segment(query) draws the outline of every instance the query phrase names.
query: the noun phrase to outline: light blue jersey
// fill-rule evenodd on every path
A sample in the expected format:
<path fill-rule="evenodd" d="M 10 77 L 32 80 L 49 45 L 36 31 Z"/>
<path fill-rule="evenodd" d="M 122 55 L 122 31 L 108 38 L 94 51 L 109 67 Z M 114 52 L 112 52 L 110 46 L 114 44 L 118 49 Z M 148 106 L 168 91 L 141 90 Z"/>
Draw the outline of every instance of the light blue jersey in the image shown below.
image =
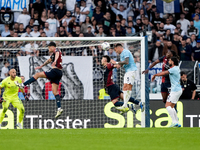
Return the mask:
<path fill-rule="evenodd" d="M 173 66 L 175 67 L 171 68 L 168 70 L 170 74 L 169 75 L 170 80 L 171 84 L 171 91 L 174 92 L 181 91 L 182 89 L 180 83 L 180 70 L 178 66 Z"/>
<path fill-rule="evenodd" d="M 134 59 L 130 51 L 125 49 L 124 49 L 120 55 L 120 61 L 125 61 L 125 58 L 129 57 L 129 62 L 126 66 L 126 64 L 124 65 L 125 71 L 125 72 L 136 71 L 137 69 L 137 67 L 134 61 Z"/>

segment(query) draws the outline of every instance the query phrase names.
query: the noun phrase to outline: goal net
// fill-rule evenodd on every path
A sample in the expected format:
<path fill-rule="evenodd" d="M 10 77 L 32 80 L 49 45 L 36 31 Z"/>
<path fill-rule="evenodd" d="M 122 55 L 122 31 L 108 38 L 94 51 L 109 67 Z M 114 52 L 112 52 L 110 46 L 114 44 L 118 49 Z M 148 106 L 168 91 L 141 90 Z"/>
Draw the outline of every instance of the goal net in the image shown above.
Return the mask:
<path fill-rule="evenodd" d="M 12 68 L 16 69 L 18 75 L 25 81 L 32 77 L 36 72 L 49 71 L 51 68 L 51 63 L 36 71 L 34 68 L 43 64 L 49 57 L 48 48 L 48 43 L 53 40 L 62 52 L 63 66 L 63 75 L 59 85 L 59 93 L 62 99 L 61 105 L 65 112 L 57 119 L 54 118 L 57 108 L 54 95 L 51 90 L 51 85 L 48 79 L 40 78 L 24 90 L 29 96 L 30 101 L 25 101 L 22 93 L 19 91 L 19 96 L 23 103 L 25 108 L 25 114 L 23 122 L 23 127 L 29 129 L 33 129 L 37 128 L 41 129 L 54 128 L 109 128 L 132 127 L 143 127 L 148 126 L 149 115 L 148 108 L 148 91 L 144 88 L 148 86 L 145 83 L 145 75 L 141 75 L 141 70 L 145 70 L 145 37 L 108 37 L 100 38 L 94 37 L 90 38 L 86 37 L 70 38 L 27 38 L 0 38 L 0 61 L 1 79 L 5 79 L 5 68 L 11 69 Z M 136 104 L 137 113 L 135 114 L 130 111 L 121 116 L 118 110 L 115 109 L 109 97 L 103 90 L 104 85 L 103 78 L 104 69 L 100 62 L 103 55 L 107 55 L 118 62 L 120 58 L 116 53 L 113 48 L 116 43 L 121 43 L 124 48 L 130 50 L 134 57 L 138 69 L 132 91 L 132 96 L 138 100 L 146 103 L 144 112 L 142 112 Z M 6 129 L 15 128 L 15 124 L 17 123 L 19 113 L 11 104 L 2 123 L 2 128 Z M 122 90 L 123 86 L 124 68 L 123 68 L 113 70 L 113 80 L 115 84 L 119 85 Z M 111 47 L 109 51 L 105 51 L 101 49 L 101 44 L 104 42 L 108 42 Z M 0 112 L 2 111 L 2 107 L 0 107 Z M 4 89 L 2 89 L 3 94 Z"/>

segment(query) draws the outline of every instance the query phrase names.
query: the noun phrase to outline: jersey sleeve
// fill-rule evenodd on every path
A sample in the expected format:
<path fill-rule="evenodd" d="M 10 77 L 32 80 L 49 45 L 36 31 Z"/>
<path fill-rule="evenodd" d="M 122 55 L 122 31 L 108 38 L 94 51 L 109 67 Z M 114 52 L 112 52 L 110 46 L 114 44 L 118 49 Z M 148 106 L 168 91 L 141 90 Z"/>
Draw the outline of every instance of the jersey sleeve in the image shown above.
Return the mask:
<path fill-rule="evenodd" d="M 177 71 L 174 67 L 169 69 L 168 70 L 170 74 L 173 74 L 177 72 Z"/>
<path fill-rule="evenodd" d="M 125 59 L 126 58 L 130 57 L 129 53 L 130 55 L 129 51 L 125 51 L 123 55 Z"/>
<path fill-rule="evenodd" d="M 22 83 L 22 79 L 20 77 L 18 80 L 19 83 Z"/>

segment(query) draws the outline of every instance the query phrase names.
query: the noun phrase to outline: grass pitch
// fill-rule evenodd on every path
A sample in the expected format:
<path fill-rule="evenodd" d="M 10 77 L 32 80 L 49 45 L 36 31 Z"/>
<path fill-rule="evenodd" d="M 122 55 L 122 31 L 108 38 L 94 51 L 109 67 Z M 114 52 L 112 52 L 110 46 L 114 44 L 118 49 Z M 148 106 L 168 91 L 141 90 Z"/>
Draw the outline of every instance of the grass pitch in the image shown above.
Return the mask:
<path fill-rule="evenodd" d="M 122 150 L 120 149 L 127 150 L 200 150 L 200 128 L 130 128 L 110 129 L 103 129 L 49 129 L 45 130 L 43 129 L 39 129 L 9 130 L 0 130 L 0 150 L 27 150 L 31 149 L 36 150 L 63 150 L 61 149 L 70 150 Z"/>

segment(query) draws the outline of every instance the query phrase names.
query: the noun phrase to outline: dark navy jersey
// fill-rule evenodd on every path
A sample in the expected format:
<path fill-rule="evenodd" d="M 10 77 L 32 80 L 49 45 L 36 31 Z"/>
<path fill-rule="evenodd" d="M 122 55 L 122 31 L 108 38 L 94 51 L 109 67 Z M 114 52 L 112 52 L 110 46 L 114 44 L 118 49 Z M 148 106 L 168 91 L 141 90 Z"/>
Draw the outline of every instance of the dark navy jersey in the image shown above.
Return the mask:
<path fill-rule="evenodd" d="M 162 65 L 162 71 L 168 71 L 166 70 L 170 69 L 169 63 L 168 62 L 168 58 L 167 60 L 166 56 L 163 56 L 159 58 L 159 62 L 160 62 L 164 63 Z M 170 82 L 169 75 L 166 75 L 162 77 L 162 83 Z"/>
<path fill-rule="evenodd" d="M 55 56 L 56 52 L 59 52 L 59 57 L 58 58 L 55 66 L 59 69 L 62 69 L 62 53 L 57 47 L 54 53 L 53 51 L 53 53 L 50 57 L 53 63 L 55 59 Z"/>
<path fill-rule="evenodd" d="M 112 73 L 112 71 L 114 67 L 114 65 L 110 63 L 108 63 L 106 67 L 106 69 L 104 73 L 104 85 L 107 87 L 114 84 L 112 78 L 113 71 Z"/>

